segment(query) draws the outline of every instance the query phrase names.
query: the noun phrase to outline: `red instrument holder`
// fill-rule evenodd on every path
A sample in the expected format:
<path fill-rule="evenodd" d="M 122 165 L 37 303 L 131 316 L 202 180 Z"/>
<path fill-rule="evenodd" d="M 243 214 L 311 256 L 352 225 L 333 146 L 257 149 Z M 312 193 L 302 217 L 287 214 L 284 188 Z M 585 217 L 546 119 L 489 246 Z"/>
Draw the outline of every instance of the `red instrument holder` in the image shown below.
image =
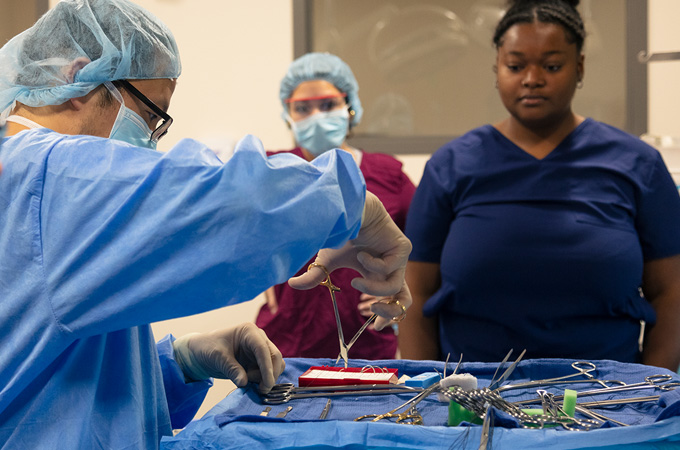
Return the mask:
<path fill-rule="evenodd" d="M 357 367 L 347 368 L 342 367 L 320 366 L 313 366 L 298 377 L 298 386 L 302 387 L 315 386 L 330 386 L 351 385 L 374 384 L 396 384 L 398 381 L 398 369 L 371 366 L 361 368 Z"/>

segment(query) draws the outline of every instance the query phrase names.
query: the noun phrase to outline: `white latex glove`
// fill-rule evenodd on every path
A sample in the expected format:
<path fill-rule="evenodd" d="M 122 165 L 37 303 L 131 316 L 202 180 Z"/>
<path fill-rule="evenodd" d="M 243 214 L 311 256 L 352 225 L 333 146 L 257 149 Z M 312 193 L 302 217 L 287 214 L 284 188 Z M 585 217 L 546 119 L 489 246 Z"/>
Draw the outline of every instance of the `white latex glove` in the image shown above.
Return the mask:
<path fill-rule="evenodd" d="M 371 316 L 373 312 L 371 308 L 372 304 L 384 297 L 379 297 L 368 294 L 362 293 L 360 296 L 360 301 L 357 307 L 359 314 L 367 318 Z M 372 324 L 369 328 L 373 328 Z"/>
<path fill-rule="evenodd" d="M 193 333 L 180 337 L 173 342 L 174 356 L 188 381 L 200 381 L 211 377 L 229 379 L 240 388 L 250 382 L 259 383 L 259 392 L 268 393 L 286 366 L 281 353 L 267 337 L 265 332 L 252 323 L 244 323 L 235 327 L 204 333 Z"/>
<path fill-rule="evenodd" d="M 314 262 L 323 266 L 331 273 L 336 269 L 342 267 L 351 268 L 359 272 L 362 276 L 352 280 L 351 285 L 359 291 L 376 296 L 390 296 L 399 301 L 400 306 L 395 304 L 375 312 L 381 315 L 375 321 L 375 329 L 380 330 L 390 323 L 392 318 L 400 315 L 403 311 L 401 307 L 409 308 L 413 300 L 404 280 L 405 267 L 412 248 L 411 243 L 393 221 L 378 198 L 374 194 L 367 192 L 362 219 L 362 225 L 357 238 L 349 241 L 340 249 L 321 249 Z M 316 286 L 327 277 L 322 268 L 314 267 L 306 273 L 289 280 L 289 286 L 298 289 L 310 289 Z"/>

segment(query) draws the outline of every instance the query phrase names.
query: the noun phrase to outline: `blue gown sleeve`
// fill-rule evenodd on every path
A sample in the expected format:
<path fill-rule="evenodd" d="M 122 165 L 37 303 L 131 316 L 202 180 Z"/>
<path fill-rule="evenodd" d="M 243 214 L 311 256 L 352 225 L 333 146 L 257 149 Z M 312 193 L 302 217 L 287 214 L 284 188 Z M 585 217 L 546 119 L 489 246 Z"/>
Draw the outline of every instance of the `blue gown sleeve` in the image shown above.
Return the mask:
<path fill-rule="evenodd" d="M 213 384 L 212 379 L 189 383 L 185 382 L 183 372 L 175 360 L 172 344 L 175 339 L 172 335 L 168 335 L 156 343 L 163 376 L 163 381 L 173 430 L 176 429 L 184 428 L 193 418 L 203 402 L 208 391 Z"/>
<path fill-rule="evenodd" d="M 288 154 L 268 158 L 259 140 L 249 135 L 239 142 L 232 158 L 223 164 L 208 148 L 193 140 L 182 140 L 166 155 L 114 141 L 83 136 L 55 138 L 43 136 L 52 146 L 37 175 L 43 178 L 32 213 L 39 218 L 40 228 L 34 231 L 36 244 L 40 245 L 45 288 L 57 320 L 65 332 L 81 337 L 193 314 L 252 299 L 268 287 L 286 281 L 321 248 L 339 246 L 358 234 L 365 197 L 365 182 L 351 155 L 341 151 L 329 151 L 311 163 Z M 46 145 L 33 135 L 32 142 L 38 150 Z"/>

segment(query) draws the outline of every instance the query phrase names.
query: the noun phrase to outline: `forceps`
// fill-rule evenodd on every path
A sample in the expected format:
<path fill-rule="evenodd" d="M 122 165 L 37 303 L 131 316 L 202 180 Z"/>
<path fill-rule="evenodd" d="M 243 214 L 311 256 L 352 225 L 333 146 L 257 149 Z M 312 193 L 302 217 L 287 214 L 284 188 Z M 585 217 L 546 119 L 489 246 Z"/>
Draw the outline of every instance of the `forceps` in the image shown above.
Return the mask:
<path fill-rule="evenodd" d="M 339 358 L 343 359 L 345 368 L 348 368 L 348 346 L 345 342 L 335 294 L 336 291 L 340 291 L 340 289 L 331 282 L 330 275 L 327 269 L 323 265 L 316 263 L 311 263 L 308 267 L 308 271 L 315 267 L 321 269 L 326 274 L 326 278 L 319 284 L 327 287 L 330 293 L 334 310 L 335 318 L 338 331 L 338 334 L 340 350 Z"/>
<path fill-rule="evenodd" d="M 597 368 L 595 364 L 585 361 L 574 361 L 571 365 L 578 372 L 573 374 L 553 378 L 531 381 L 514 385 L 505 386 L 500 390 L 507 390 L 511 388 L 521 388 L 552 384 L 559 384 L 560 381 L 583 375 L 591 382 L 599 384 L 604 388 L 611 388 L 606 383 L 625 385 L 623 382 L 612 380 L 600 380 L 595 378 L 590 372 L 594 372 Z"/>

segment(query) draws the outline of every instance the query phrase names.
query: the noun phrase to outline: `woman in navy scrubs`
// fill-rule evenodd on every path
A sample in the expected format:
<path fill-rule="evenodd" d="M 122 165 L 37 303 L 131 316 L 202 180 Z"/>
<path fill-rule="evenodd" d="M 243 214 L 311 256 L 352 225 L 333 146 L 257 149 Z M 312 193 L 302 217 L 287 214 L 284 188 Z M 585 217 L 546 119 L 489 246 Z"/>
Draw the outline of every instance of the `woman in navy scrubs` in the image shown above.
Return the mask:
<path fill-rule="evenodd" d="M 399 340 L 402 357 L 412 359 L 435 359 L 462 354 L 465 360 L 500 361 L 509 349 L 527 349 L 526 358 L 612 359 L 627 362 L 641 362 L 677 370 L 680 359 L 680 195 L 659 153 L 632 135 L 572 111 L 572 98 L 584 79 L 584 25 L 576 8 L 578 1 L 513 1 L 495 31 L 497 90 L 510 116 L 500 122 L 479 127 L 441 147 L 428 162 L 408 215 L 406 233 L 414 245 L 406 275 L 415 303 L 407 319 L 401 324 Z"/>

